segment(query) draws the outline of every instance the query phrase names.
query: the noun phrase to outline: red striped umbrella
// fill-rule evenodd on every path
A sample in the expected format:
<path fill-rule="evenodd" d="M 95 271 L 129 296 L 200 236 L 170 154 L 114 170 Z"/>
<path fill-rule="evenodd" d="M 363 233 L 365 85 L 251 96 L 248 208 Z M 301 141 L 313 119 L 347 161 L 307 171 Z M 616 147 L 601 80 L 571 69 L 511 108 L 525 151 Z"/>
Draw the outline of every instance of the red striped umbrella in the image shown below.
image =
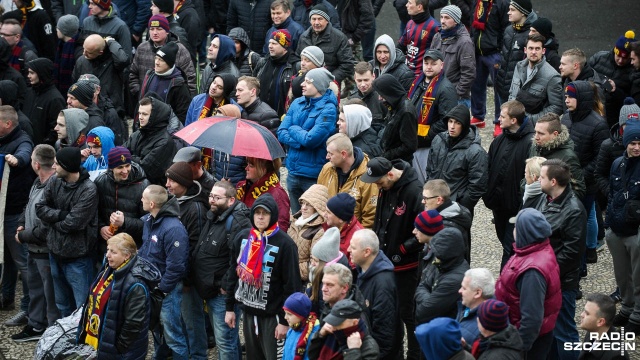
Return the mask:
<path fill-rule="evenodd" d="M 244 156 L 271 160 L 284 157 L 285 153 L 275 136 L 266 128 L 250 120 L 221 116 L 212 117 L 201 119 L 190 124 L 174 134 L 190 144 L 197 147 L 212 148 L 222 152 L 237 156 Z"/>

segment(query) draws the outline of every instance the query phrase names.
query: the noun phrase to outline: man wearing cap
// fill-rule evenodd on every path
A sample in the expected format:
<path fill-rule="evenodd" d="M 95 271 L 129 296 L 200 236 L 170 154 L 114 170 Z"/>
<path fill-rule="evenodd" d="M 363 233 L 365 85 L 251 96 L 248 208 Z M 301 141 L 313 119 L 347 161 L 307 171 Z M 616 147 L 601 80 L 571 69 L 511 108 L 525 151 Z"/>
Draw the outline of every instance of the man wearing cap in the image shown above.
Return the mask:
<path fill-rule="evenodd" d="M 440 28 L 440 24 L 430 14 L 428 7 L 428 0 L 408 0 L 405 5 L 408 15 L 412 18 L 406 24 L 405 28 L 401 30 L 401 36 L 398 42 L 398 46 L 402 51 L 406 53 L 406 63 L 414 73 L 416 77 L 421 75 L 422 69 L 422 61 L 425 51 L 430 48 L 434 37 Z"/>
<path fill-rule="evenodd" d="M 368 360 L 372 360 L 379 359 L 380 351 L 378 345 L 370 332 L 365 320 L 361 318 L 363 310 L 359 304 L 352 300 L 346 299 L 336 303 L 329 315 L 325 317 L 323 327 L 312 337 L 308 352 L 310 359 L 317 359 L 334 358 L 340 355 L 349 358 Z"/>
<path fill-rule="evenodd" d="M 396 160 L 392 162 L 382 156 L 369 160 L 366 173 L 361 177 L 362 181 L 369 183 L 375 183 L 379 189 L 373 229 L 379 239 L 380 247 L 394 264 L 394 271 L 399 297 L 399 305 L 400 315 L 407 328 L 409 354 L 409 358 L 417 358 L 419 351 L 418 345 L 413 334 L 415 329 L 414 306 L 413 298 L 419 277 L 417 269 L 419 254 L 422 247 L 413 234 L 413 226 L 415 218 L 423 209 L 421 202 L 421 184 L 418 179 L 416 172 L 409 163 L 402 160 Z"/>
<path fill-rule="evenodd" d="M 28 78 L 31 85 L 27 90 L 27 99 L 23 108 L 25 115 L 29 118 L 34 130 L 34 136 L 33 140 L 35 144 L 46 143 L 52 145 L 55 143 L 56 135 L 54 130 L 56 118 L 60 111 L 66 107 L 65 101 L 60 92 L 55 88 L 53 75 L 54 65 L 49 59 L 43 58 L 39 58 L 31 61 L 27 63 Z"/>
<path fill-rule="evenodd" d="M 189 52 L 191 55 L 193 50 L 189 44 L 188 35 L 185 29 L 176 21 L 175 11 L 175 3 L 171 0 L 152 0 L 150 9 L 151 9 L 151 16 L 159 15 L 165 17 L 165 18 L 169 24 L 170 32 L 174 34 Z"/>
<path fill-rule="evenodd" d="M 88 117 L 87 132 L 97 127 L 105 125 L 103 118 L 104 118 L 104 114 L 101 109 L 99 109 L 94 101 L 95 87 L 89 81 L 78 81 L 69 88 L 67 95 L 67 108 L 79 109 L 87 113 Z M 120 139 L 123 134 L 118 134 Z"/>
<path fill-rule="evenodd" d="M 270 105 L 263 101 L 257 96 L 261 94 L 261 82 L 255 77 L 247 76 L 243 76 L 238 79 L 238 83 L 235 90 L 237 102 L 242 108 L 242 118 L 252 120 L 265 127 L 270 130 L 273 134 L 277 136 L 277 130 L 280 124 L 280 118 L 274 109 Z"/>
<path fill-rule="evenodd" d="M 345 134 L 334 134 L 326 141 L 327 157 L 329 162 L 324 165 L 318 177 L 317 183 L 324 185 L 328 188 L 329 196 L 332 197 L 339 193 L 346 193 L 355 199 L 355 207 L 354 214 L 358 221 L 366 228 L 372 228 L 374 219 L 377 199 L 378 188 L 373 184 L 364 182 L 361 177 L 366 171 L 369 158 L 361 149 L 354 147 L 350 139 Z"/>
<path fill-rule="evenodd" d="M 148 22 L 149 40 L 143 42 L 138 46 L 130 68 L 129 79 L 130 83 L 129 92 L 136 98 L 138 98 L 141 84 L 145 77 L 146 72 L 154 68 L 155 55 L 158 50 L 169 42 L 173 42 L 177 44 L 178 48 L 175 61 L 176 66 L 182 70 L 186 76 L 188 87 L 193 96 L 196 92 L 196 73 L 188 50 L 183 44 L 179 42 L 177 35 L 171 32 L 170 25 L 165 16 L 161 15 L 153 15 Z"/>
<path fill-rule="evenodd" d="M 79 30 L 79 18 L 74 15 L 68 14 L 59 17 L 56 32 L 58 38 L 54 61 L 55 67 L 53 77 L 56 85 L 61 94 L 66 94 L 69 88 L 74 82 L 72 76 L 73 69 L 77 60 L 83 55 L 83 46 L 78 40 L 80 35 Z M 55 13 L 56 13 L 55 6 L 52 5 Z M 55 3 L 55 0 L 51 2 Z"/>
<path fill-rule="evenodd" d="M 126 62 L 128 63 L 132 57 L 132 38 L 129 28 L 125 22 L 119 18 L 118 13 L 111 4 L 111 0 L 89 0 L 89 16 L 83 20 L 82 30 L 84 35 L 98 34 L 102 37 L 107 38 L 111 38 L 119 44 L 126 55 Z"/>
<path fill-rule="evenodd" d="M 237 27 L 241 27 L 246 31 L 249 36 L 251 50 L 261 54 L 265 41 L 265 37 L 266 31 L 271 27 L 271 16 L 270 9 L 271 1 L 265 0 L 259 0 L 252 3 L 252 5 L 243 0 L 230 0 L 228 8 L 226 25 L 228 30 Z"/>
<path fill-rule="evenodd" d="M 472 345 L 480 333 L 477 322 L 478 310 L 478 306 L 484 301 L 494 297 L 495 287 L 495 279 L 491 271 L 485 268 L 474 268 L 466 271 L 458 292 L 461 298 L 458 304 L 456 319 L 460 324 L 462 335 L 467 345 Z"/>
<path fill-rule="evenodd" d="M 303 32 L 311 26 L 310 13 L 316 5 L 322 4 L 324 7 L 332 25 L 336 29 L 340 29 L 340 17 L 334 5 L 330 2 L 326 0 L 313 0 L 309 2 L 305 2 L 301 0 L 295 0 L 293 3 L 292 15 L 291 16 L 294 20 L 303 27 Z"/>
<path fill-rule="evenodd" d="M 316 183 L 319 174 L 326 161 L 326 150 L 324 145 L 329 136 L 336 130 L 337 112 L 337 97 L 328 87 L 334 77 L 326 68 L 312 69 L 305 76 L 305 81 L 302 86 L 304 96 L 295 100 L 290 107 L 277 132 L 279 141 L 288 147 L 288 155 L 286 161 L 286 167 L 289 172 L 287 183 L 292 213 L 299 211 L 299 197 L 312 185 Z"/>
<path fill-rule="evenodd" d="M 124 232 L 132 236 L 138 246 L 142 245 L 142 235 L 143 223 L 140 219 L 145 213 L 140 202 L 143 191 L 150 184 L 145 175 L 140 165 L 132 161 L 132 156 L 127 148 L 120 146 L 111 149 L 107 155 L 109 170 L 94 181 L 98 190 L 99 198 L 99 208 L 98 213 L 100 237 L 103 241 L 99 241 L 99 247 L 102 252 L 106 251 L 106 241 L 117 233 Z"/>
<path fill-rule="evenodd" d="M 376 78 L 373 66 L 367 62 L 358 62 L 354 68 L 354 79 L 356 83 L 356 88 L 348 99 L 361 99 L 365 104 L 367 108 L 371 111 L 372 117 L 371 127 L 379 133 L 385 127 L 384 120 L 388 110 L 379 99 L 379 94 L 373 89 L 373 82 Z"/>
<path fill-rule="evenodd" d="M 142 245 L 138 251 L 138 255 L 154 264 L 161 273 L 161 282 L 151 291 L 163 298 L 160 319 L 162 325 L 153 330 L 156 353 L 164 345 L 168 346 L 174 359 L 189 360 L 188 341 L 183 330 L 181 315 L 181 306 L 183 294 L 183 278 L 187 274 L 189 253 L 189 237 L 184 226 L 180 221 L 180 210 L 176 196 L 168 194 L 164 187 L 157 185 L 149 185 L 143 192 L 141 199 L 143 210 L 149 213 L 141 218 L 143 225 Z"/>
<path fill-rule="evenodd" d="M 57 151 L 53 166 L 56 172 L 56 177 L 49 180 L 45 188 L 43 200 L 36 205 L 36 213 L 40 220 L 48 226 L 47 242 L 55 293 L 55 300 L 62 317 L 68 316 L 77 308 L 83 305 L 87 290 L 93 280 L 94 268 L 93 261 L 98 232 L 98 198 L 97 189 L 94 183 L 90 181 L 88 172 L 81 165 L 81 158 L 80 149 L 76 147 L 68 147 Z"/>
<path fill-rule="evenodd" d="M 202 150 L 196 147 L 190 146 L 179 149 L 173 159 L 173 162 L 185 162 L 191 167 L 193 179 L 201 185 L 205 193 L 209 193 L 214 185 L 215 184 L 215 180 L 212 175 L 203 169 L 203 157 Z M 210 157 L 207 161 L 211 161 Z"/>
<path fill-rule="evenodd" d="M 209 61 L 202 73 L 199 93 L 201 94 L 207 92 L 216 76 L 224 74 L 228 74 L 237 79 L 241 75 L 234 62 L 236 51 L 234 42 L 229 36 L 214 34 L 207 51 L 207 59 Z"/>
<path fill-rule="evenodd" d="M 514 70 L 514 74 L 509 92 L 508 100 L 519 100 L 525 107 L 526 113 L 530 120 L 536 122 L 539 118 L 548 113 L 562 114 L 562 89 L 561 78 L 559 74 L 546 60 L 544 46 L 545 38 L 539 34 L 529 35 L 526 45 L 525 53 L 527 58 L 517 63 Z"/>
<path fill-rule="evenodd" d="M 475 206 L 486 190 L 488 176 L 486 171 L 488 158 L 487 153 L 481 145 L 478 131 L 475 126 L 470 126 L 470 116 L 469 109 L 464 105 L 458 104 L 444 117 L 448 122 L 448 130 L 437 135 L 433 141 L 426 168 L 426 180 L 439 179 L 445 180 L 449 186 L 451 199 L 459 203 L 468 209 L 473 216 Z"/>
<path fill-rule="evenodd" d="M 607 207 L 606 222 L 610 229 L 606 231 L 606 240 L 611 252 L 614 263 L 614 273 L 622 298 L 622 307 L 612 324 L 616 326 L 623 326 L 629 331 L 640 333 L 640 300 L 637 295 L 640 284 L 640 267 L 637 261 L 633 260 L 633 255 L 638 252 L 638 225 L 640 221 L 637 210 L 640 197 L 640 189 L 635 180 L 640 174 L 640 167 L 637 160 L 640 156 L 640 120 L 634 119 L 627 122 L 623 137 L 623 144 L 625 148 L 623 155 L 615 160 L 611 168 L 609 201 Z"/>
<path fill-rule="evenodd" d="M 94 87 L 93 101 L 101 112 L 102 110 L 103 117 L 103 121 L 107 127 L 111 128 L 115 135 L 114 143 L 117 145 L 121 145 L 128 139 L 128 126 L 124 120 L 124 113 L 118 113 L 110 98 L 101 92 L 102 89 L 98 77 L 92 74 L 82 74 L 79 79 L 79 82 L 88 82 Z"/>
<path fill-rule="evenodd" d="M 522 342 L 522 349 L 527 359 L 546 359 L 552 347 L 554 329 L 562 303 L 561 282 L 560 277 L 561 271 L 559 267 L 549 238 L 552 234 L 552 229 L 550 224 L 542 213 L 534 209 L 527 208 L 520 211 L 515 220 L 515 252 L 508 262 L 496 283 L 495 298 L 505 303 L 509 308 L 509 321 L 518 329 Z"/>
<path fill-rule="evenodd" d="M 580 355 L 579 359 L 589 360 L 602 359 L 616 359 L 620 360 L 629 359 L 628 351 L 621 352 L 622 348 L 617 348 L 612 342 L 621 343 L 616 341 L 616 337 L 624 337 L 619 329 L 612 325 L 616 311 L 616 303 L 610 296 L 600 293 L 589 294 L 585 298 L 586 302 L 583 310 L 580 315 L 581 320 L 580 327 L 587 332 L 583 340 L 583 349 Z M 624 332 L 630 331 L 625 327 Z"/>
<path fill-rule="evenodd" d="M 253 71 L 254 76 L 259 79 L 259 83 L 261 87 L 259 95 L 260 99 L 276 111 L 279 117 L 285 114 L 285 103 L 292 76 L 297 73 L 299 66 L 298 60 L 291 48 L 292 44 L 292 39 L 291 35 L 287 29 L 281 29 L 273 32 L 268 42 L 268 54 L 257 63 Z"/>
<path fill-rule="evenodd" d="M 302 91 L 301 86 L 305 79 L 305 74 L 309 71 L 316 68 L 321 68 L 325 66 L 324 59 L 324 53 L 318 46 L 308 46 L 300 53 L 300 68 L 296 75 L 291 80 L 291 86 L 289 90 L 287 109 L 293 101 L 293 100 L 302 96 Z M 330 83 L 329 88 L 337 95 L 339 91 L 338 84 L 335 80 Z"/>
<path fill-rule="evenodd" d="M 455 86 L 458 97 L 458 103 L 464 104 L 470 108 L 470 90 L 475 77 L 476 69 L 475 54 L 473 44 L 466 27 L 461 22 L 462 13 L 459 7 L 455 5 L 448 5 L 440 10 L 440 31 L 434 35 L 431 45 L 431 49 L 439 49 L 444 55 L 444 72 L 448 80 Z"/>
<path fill-rule="evenodd" d="M 354 59 L 352 50 L 349 44 L 348 39 L 344 34 L 330 23 L 331 19 L 324 4 L 318 4 L 313 7 L 309 14 L 309 18 L 311 25 L 300 37 L 297 52 L 299 55 L 308 46 L 318 46 L 323 52 L 326 69 L 330 71 L 334 76 L 339 85 L 342 81 L 353 74 Z"/>
<path fill-rule="evenodd" d="M 77 81 L 82 74 L 93 74 L 98 76 L 102 87 L 118 111 L 124 108 L 123 92 L 124 84 L 122 77 L 123 70 L 129 65 L 129 58 L 124 47 L 112 37 L 102 38 L 99 34 L 88 35 L 83 45 L 84 50 L 83 55 L 77 59 L 72 75 L 72 80 Z"/>
<path fill-rule="evenodd" d="M 603 83 L 604 96 L 604 100 L 607 116 L 607 122 L 611 127 L 616 123 L 619 110 L 623 105 L 624 98 L 630 94 L 631 85 L 630 76 L 633 71 L 633 67 L 630 56 L 631 44 L 638 42 L 634 31 L 629 30 L 620 36 L 611 50 L 600 51 L 596 53 L 589 58 L 588 63 L 597 73 L 605 77 L 607 85 Z"/>
<path fill-rule="evenodd" d="M 489 299 L 479 304 L 477 312 L 477 325 L 481 335 L 474 343 L 472 349 L 472 354 L 477 359 L 520 359 L 522 356 L 522 341 L 516 327 L 509 323 L 509 306 L 499 300 Z"/>
<path fill-rule="evenodd" d="M 443 219 L 437 210 L 432 209 L 423 211 L 417 215 L 414 221 L 414 228 L 413 233 L 420 244 L 424 244 L 423 253 L 427 253 L 429 249 L 428 245 L 435 234 L 444 228 Z"/>
<path fill-rule="evenodd" d="M 398 310 L 398 296 L 395 281 L 393 264 L 379 248 L 379 241 L 377 235 L 369 229 L 356 231 L 352 239 L 348 250 L 351 256 L 351 260 L 357 267 L 358 276 L 356 285 L 362 293 L 368 306 L 365 310 L 368 314 L 367 318 L 370 319 L 371 333 L 380 349 L 380 359 L 395 359 L 402 344 L 402 336 L 401 323 Z"/>
<path fill-rule="evenodd" d="M 415 108 L 418 121 L 417 141 L 418 145 L 413 157 L 413 166 L 417 171 L 421 182 L 426 182 L 426 170 L 429 153 L 433 140 L 437 135 L 447 129 L 446 114 L 456 106 L 458 97 L 454 86 L 448 79 L 444 71 L 444 56 L 440 50 L 434 49 L 425 50 L 420 76 L 414 79 L 408 92 L 408 96 Z"/>

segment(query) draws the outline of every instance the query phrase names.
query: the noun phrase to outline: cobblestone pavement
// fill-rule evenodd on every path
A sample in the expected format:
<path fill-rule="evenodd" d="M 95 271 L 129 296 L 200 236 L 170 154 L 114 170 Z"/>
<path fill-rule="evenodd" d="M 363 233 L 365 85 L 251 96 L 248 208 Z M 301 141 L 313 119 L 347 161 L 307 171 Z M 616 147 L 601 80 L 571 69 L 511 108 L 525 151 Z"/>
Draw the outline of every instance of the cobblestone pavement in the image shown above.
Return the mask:
<path fill-rule="evenodd" d="M 491 222 L 492 218 L 491 212 L 480 201 L 475 210 L 475 216 L 472 231 L 472 248 L 471 267 L 485 267 L 492 271 L 494 275 L 498 275 L 502 251 L 496 236 L 494 227 Z M 613 272 L 613 264 L 609 251 L 606 249 L 598 254 L 598 263 L 588 265 L 588 276 L 581 281 L 582 290 L 584 294 L 599 292 L 610 294 L 616 287 Z M 0 325 L 0 351 L 8 360 L 21 360 L 32 358 L 36 342 L 17 344 L 11 340 L 10 336 L 21 331 L 20 327 L 8 327 Z M 481 129 L 482 143 L 487 150 L 492 140 L 493 128 L 492 124 L 488 123 L 485 129 Z M 579 300 L 576 305 L 576 322 L 580 322 L 580 313 L 584 306 L 584 300 Z M 4 324 L 3 323 L 17 311 L 10 312 L 0 312 L 0 324 Z M 640 343 L 635 342 L 639 350 L 631 353 L 631 359 L 640 359 Z M 209 359 L 217 359 L 217 351 L 209 350 Z M 146 357 L 151 360 L 152 347 L 150 347 L 150 354 Z M 286 175 L 283 175 L 283 187 L 286 180 Z M 487 104 L 493 104 L 492 99 L 488 99 Z M 488 115 L 493 113 L 493 109 L 488 109 Z M 21 293 L 21 287 L 18 285 L 18 292 Z M 491 97 L 494 91 L 489 91 Z M 18 294 L 16 299 L 20 299 Z M 581 332 L 581 337 L 585 334 Z"/>

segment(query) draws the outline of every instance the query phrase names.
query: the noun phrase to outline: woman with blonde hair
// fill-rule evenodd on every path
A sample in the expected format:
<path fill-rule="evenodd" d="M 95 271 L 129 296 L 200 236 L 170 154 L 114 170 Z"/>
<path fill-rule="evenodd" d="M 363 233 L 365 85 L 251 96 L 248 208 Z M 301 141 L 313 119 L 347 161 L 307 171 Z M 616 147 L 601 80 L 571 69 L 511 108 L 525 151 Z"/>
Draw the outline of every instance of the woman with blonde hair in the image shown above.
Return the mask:
<path fill-rule="evenodd" d="M 156 287 L 161 277 L 159 270 L 151 263 L 144 259 L 137 256 L 137 249 L 133 239 L 128 233 L 119 233 L 107 240 L 107 250 L 104 266 L 91 286 L 89 293 L 84 305 L 83 313 L 78 328 L 78 343 L 91 345 L 97 351 L 98 359 L 145 359 L 148 346 L 148 335 L 150 319 L 150 290 Z"/>
<path fill-rule="evenodd" d="M 539 179 L 540 177 L 541 165 L 547 158 L 537 156 L 529 158 L 525 161 L 525 171 L 524 175 L 525 185 L 524 190 L 523 203 L 526 203 L 527 199 L 534 198 L 542 193 L 541 186 Z"/>

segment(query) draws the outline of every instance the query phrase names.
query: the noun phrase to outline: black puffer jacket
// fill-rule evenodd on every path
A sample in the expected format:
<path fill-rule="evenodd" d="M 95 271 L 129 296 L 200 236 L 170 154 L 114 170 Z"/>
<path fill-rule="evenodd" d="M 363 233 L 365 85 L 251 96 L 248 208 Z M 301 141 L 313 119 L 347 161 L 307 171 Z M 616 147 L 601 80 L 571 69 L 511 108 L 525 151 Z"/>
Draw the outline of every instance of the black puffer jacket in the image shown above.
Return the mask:
<path fill-rule="evenodd" d="M 594 101 L 593 103 L 594 94 L 590 83 L 583 81 L 575 81 L 574 83 L 577 93 L 577 109 L 573 111 L 567 112 L 562 116 L 562 124 L 567 127 L 571 138 L 574 143 L 574 150 L 580 162 L 582 168 L 587 190 L 587 194 L 594 194 L 597 190 L 594 174 L 597 160 L 598 151 L 600 150 L 602 142 L 608 138 L 608 130 L 606 122 L 600 115 L 593 110 Z"/>
<path fill-rule="evenodd" d="M 622 156 L 625 151 L 622 141 L 622 135 L 619 124 L 615 124 L 610 130 L 610 137 L 602 142 L 597 158 L 594 173 L 595 181 L 600 192 L 606 199 L 609 195 L 610 185 L 609 177 L 611 170 L 611 166 L 618 157 Z"/>
<path fill-rule="evenodd" d="M 167 131 L 167 127 L 171 111 L 171 107 L 152 97 L 152 111 L 147 125 L 134 132 L 124 146 L 128 148 L 132 155 L 132 160 L 140 165 L 146 174 L 148 179 L 151 183 L 163 186 L 166 182 L 165 171 L 171 166 L 173 158 L 177 150 L 171 136 Z"/>
<path fill-rule="evenodd" d="M 616 66 L 613 49 L 609 51 L 602 51 L 598 52 L 589 58 L 588 63 L 595 71 L 601 75 L 605 76 L 614 81 L 616 89 L 614 92 L 605 92 L 605 107 L 607 114 L 607 121 L 609 128 L 619 121 L 618 120 L 619 111 L 623 105 L 624 99 L 630 93 L 631 87 L 631 75 L 634 68 L 630 63 L 623 67 Z"/>
<path fill-rule="evenodd" d="M 352 138 L 351 139 L 353 146 L 361 149 L 371 159 L 375 157 L 381 156 L 383 152 L 379 144 L 379 140 L 378 135 L 375 130 L 371 127 L 368 128 Z"/>
<path fill-rule="evenodd" d="M 471 35 L 476 51 L 476 56 L 487 56 L 501 51 L 503 44 L 503 37 L 505 30 L 510 24 L 508 19 L 509 1 L 505 0 L 494 0 L 484 30 L 480 30 L 474 26 L 470 27 Z M 473 20 L 473 13 L 472 15 L 472 22 Z"/>
<path fill-rule="evenodd" d="M 537 16 L 535 12 L 531 12 L 520 30 L 515 30 L 512 25 L 507 26 L 504 33 L 501 54 L 502 52 L 502 59 L 496 80 L 495 89 L 498 93 L 501 99 L 505 100 L 509 98 L 509 93 L 512 79 L 514 75 L 515 68 L 517 63 L 525 58 L 524 51 L 529 34 L 530 28 L 532 23 L 537 20 Z"/>
<path fill-rule="evenodd" d="M 47 245 L 51 254 L 55 257 L 62 260 L 70 260 L 93 255 L 95 248 L 98 232 L 98 219 L 97 215 L 98 205 L 98 198 L 97 189 L 94 183 L 90 181 L 88 172 L 81 167 L 79 180 L 73 183 L 69 183 L 62 179 L 57 177 L 50 179 L 45 187 L 44 200 L 36 205 L 36 215 L 48 226 Z"/>
<path fill-rule="evenodd" d="M 110 225 L 110 215 L 116 211 L 121 211 L 124 216 L 124 223 L 118 230 L 118 232 L 125 232 L 132 236 L 138 246 L 142 245 L 142 237 L 143 223 L 140 218 L 145 214 L 142 204 L 140 200 L 144 189 L 150 184 L 146 177 L 144 172 L 138 163 L 131 162 L 131 170 L 127 179 L 119 182 L 115 182 L 113 171 L 107 171 L 96 178 L 94 182 L 97 188 L 99 196 L 98 223 L 99 228 Z M 102 244 L 103 250 L 106 250 L 106 244 Z"/>
<path fill-rule="evenodd" d="M 201 297 L 206 300 L 219 296 L 221 289 L 227 289 L 227 272 L 229 268 L 229 260 L 231 253 L 231 245 L 237 234 L 251 227 L 249 219 L 249 209 L 241 201 L 235 201 L 233 205 L 219 215 L 209 211 L 206 215 L 206 221 L 201 230 L 200 237 L 193 253 L 193 261 L 191 269 L 196 289 Z M 230 216 L 234 220 L 229 220 Z"/>
<path fill-rule="evenodd" d="M 485 340 L 488 343 L 486 349 L 480 353 L 478 360 L 493 360 L 497 359 L 504 360 L 517 360 L 522 359 L 522 354 L 521 350 L 523 345 L 522 340 L 516 327 L 510 324 L 507 328 L 491 336 Z"/>
<path fill-rule="evenodd" d="M 186 194 L 177 199 L 180 209 L 180 220 L 185 227 L 189 237 L 189 267 L 193 266 L 193 252 L 198 242 L 201 230 L 205 224 L 206 214 L 209 207 L 208 200 L 208 194 L 205 194 L 201 186 L 198 182 L 194 182 L 187 190 Z M 184 282 L 185 286 L 190 286 L 193 282 L 192 271 L 188 269 L 186 275 Z"/>
<path fill-rule="evenodd" d="M 463 105 L 458 105 L 448 113 L 447 118 L 462 119 L 462 133 L 456 138 L 452 138 L 447 131 L 438 134 L 433 141 L 426 169 L 426 180 L 441 179 L 447 183 L 451 191 L 450 198 L 471 210 L 473 209 L 486 190 L 488 178 L 487 170 L 488 155 L 481 145 L 480 135 L 475 126 L 470 127 L 470 115 L 467 107 Z"/>
<path fill-rule="evenodd" d="M 265 127 L 268 129 L 277 137 L 276 132 L 280 124 L 280 119 L 277 114 L 275 110 L 271 108 L 268 104 L 257 98 L 254 102 L 244 108 L 242 112 L 242 118 L 245 119 L 252 120 Z"/>
<path fill-rule="evenodd" d="M 239 56 L 237 53 L 235 58 L 234 63 L 242 76 L 253 76 L 253 72 L 261 58 L 260 54 L 251 50 L 250 47 L 251 42 L 245 30 L 239 26 L 230 30 L 228 35 L 231 39 L 239 41 L 241 44 L 241 50 Z"/>
<path fill-rule="evenodd" d="M 296 60 L 296 54 L 289 51 L 278 59 L 267 55 L 259 61 L 254 71 L 254 76 L 258 78 L 260 82 L 260 92 L 259 96 L 262 101 L 268 104 L 281 116 L 285 114 L 285 104 L 288 91 L 291 85 L 292 76 L 296 74 L 298 70 L 299 64 Z"/>
<path fill-rule="evenodd" d="M 516 215 L 522 205 L 522 197 L 520 193 L 520 183 L 524 176 L 525 162 L 529 155 L 531 140 L 535 132 L 532 122 L 526 117 L 524 122 L 516 132 L 511 132 L 506 129 L 490 145 L 488 156 L 488 177 L 487 190 L 483 197 L 483 201 L 488 208 L 497 212 Z"/>
<path fill-rule="evenodd" d="M 230 29 L 237 27 L 242 27 L 246 31 L 251 43 L 250 46 L 251 50 L 261 53 L 264 45 L 266 32 L 271 26 L 270 5 L 272 1 L 266 0 L 230 0 L 227 15 L 227 28 Z"/>
<path fill-rule="evenodd" d="M 361 41 L 373 26 L 375 22 L 374 12 L 371 0 L 347 0 L 345 1 L 339 1 L 337 5 L 337 9 L 341 22 L 341 30 L 347 37 L 355 42 Z"/>
<path fill-rule="evenodd" d="M 457 302 L 460 297 L 458 292 L 465 272 L 469 269 L 469 265 L 464 258 L 464 252 L 463 235 L 458 229 L 445 227 L 434 236 L 430 243 L 430 250 L 423 259 L 427 264 L 423 271 L 415 293 L 415 313 L 416 325 L 426 323 L 437 317 L 446 317 L 455 318 L 457 311 Z"/>
<path fill-rule="evenodd" d="M 411 162 L 413 158 L 413 154 L 417 148 L 417 124 L 415 107 L 411 103 L 405 96 L 406 92 L 398 80 L 392 74 L 384 74 L 373 81 L 373 88 L 385 101 L 389 105 L 390 109 L 385 118 L 385 128 L 381 140 L 381 146 L 384 152 L 381 155 L 391 161 L 400 159 Z"/>
<path fill-rule="evenodd" d="M 586 235 L 587 215 L 582 203 L 568 185 L 561 195 L 549 202 L 544 192 L 536 197 L 528 199 L 523 206 L 536 209 L 542 213 L 551 226 L 552 234 L 549 238 L 551 246 L 553 247 L 560 270 L 561 290 L 577 290 L 580 277 L 580 264 L 585 251 L 586 241 Z"/>
<path fill-rule="evenodd" d="M 300 37 L 297 52 L 298 57 L 304 48 L 311 45 L 319 47 L 324 53 L 325 66 L 334 76 L 339 85 L 344 79 L 353 74 L 354 64 L 353 53 L 348 43 L 348 38 L 339 30 L 335 28 L 329 23 L 323 32 L 317 35 L 310 26 Z"/>

